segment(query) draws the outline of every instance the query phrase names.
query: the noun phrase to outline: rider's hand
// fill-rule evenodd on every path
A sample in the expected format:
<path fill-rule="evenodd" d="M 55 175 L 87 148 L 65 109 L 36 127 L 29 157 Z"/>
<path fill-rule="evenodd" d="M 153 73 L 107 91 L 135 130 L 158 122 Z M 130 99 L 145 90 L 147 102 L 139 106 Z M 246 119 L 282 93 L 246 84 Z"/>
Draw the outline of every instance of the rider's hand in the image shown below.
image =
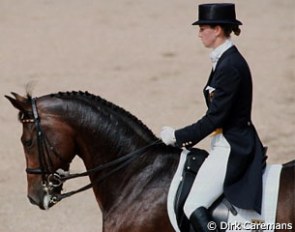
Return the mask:
<path fill-rule="evenodd" d="M 174 146 L 176 142 L 175 134 L 175 130 L 173 128 L 169 127 L 163 127 L 160 133 L 160 137 L 164 144 L 165 143 L 167 145 L 172 145 Z"/>

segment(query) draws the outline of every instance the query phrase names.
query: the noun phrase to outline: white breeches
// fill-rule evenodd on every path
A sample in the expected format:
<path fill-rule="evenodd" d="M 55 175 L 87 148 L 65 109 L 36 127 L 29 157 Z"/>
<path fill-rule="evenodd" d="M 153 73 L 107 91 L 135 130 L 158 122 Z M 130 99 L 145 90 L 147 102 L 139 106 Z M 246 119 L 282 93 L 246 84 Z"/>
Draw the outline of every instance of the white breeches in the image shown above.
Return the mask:
<path fill-rule="evenodd" d="M 230 151 L 230 146 L 222 134 L 218 134 L 213 137 L 211 143 L 211 150 L 209 153 L 209 155 L 200 168 L 189 194 L 184 206 L 184 211 L 187 217 L 190 218 L 191 214 L 198 208 L 202 206 L 208 208 L 223 192 L 223 188 Z"/>

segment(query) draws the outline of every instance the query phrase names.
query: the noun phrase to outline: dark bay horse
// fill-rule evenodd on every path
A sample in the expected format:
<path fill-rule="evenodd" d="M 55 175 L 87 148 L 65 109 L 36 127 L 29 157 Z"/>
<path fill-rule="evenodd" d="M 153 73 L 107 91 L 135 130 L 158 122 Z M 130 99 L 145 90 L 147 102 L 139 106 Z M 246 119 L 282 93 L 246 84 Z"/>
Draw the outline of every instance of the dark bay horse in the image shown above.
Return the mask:
<path fill-rule="evenodd" d="M 25 97 L 12 93 L 14 97 L 5 96 L 19 112 L 19 118 L 23 125 L 23 133 L 21 137 L 26 159 L 27 166 L 28 196 L 30 201 L 42 209 L 48 209 L 62 199 L 83 190 L 92 187 L 103 216 L 103 232 L 170 232 L 174 231 L 169 221 L 167 211 L 167 197 L 169 186 L 178 165 L 180 149 L 163 145 L 153 133 L 138 119 L 123 109 L 97 96 L 92 95 L 86 92 L 68 92 L 48 95 L 38 98 L 32 98 L 29 94 Z M 295 161 L 284 165 L 282 170 L 277 215 L 277 223 L 292 223 L 295 228 Z M 62 193 L 62 183 L 69 179 L 86 175 L 90 177 L 91 184 L 73 192 Z M 76 154 L 84 161 L 87 172 L 76 175 L 67 174 L 71 162 Z"/>

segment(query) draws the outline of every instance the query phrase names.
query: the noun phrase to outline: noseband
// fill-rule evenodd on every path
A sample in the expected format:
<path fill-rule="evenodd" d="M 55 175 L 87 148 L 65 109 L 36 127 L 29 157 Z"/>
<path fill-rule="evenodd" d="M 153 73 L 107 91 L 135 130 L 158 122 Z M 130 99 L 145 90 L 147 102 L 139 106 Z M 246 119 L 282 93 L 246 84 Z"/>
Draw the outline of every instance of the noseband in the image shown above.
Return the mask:
<path fill-rule="evenodd" d="M 162 143 L 159 139 L 150 144 L 126 155 L 114 160 L 83 172 L 82 173 L 72 174 L 61 169 L 53 171 L 53 164 L 49 154 L 48 145 L 50 150 L 57 158 L 66 163 L 69 168 L 70 163 L 64 160 L 60 154 L 51 146 L 50 142 L 43 131 L 41 125 L 36 102 L 38 98 L 32 98 L 31 101 L 32 103 L 33 119 L 22 119 L 22 123 L 34 123 L 37 135 L 38 155 L 40 166 L 39 168 L 26 168 L 26 174 L 41 175 L 42 179 L 43 188 L 46 193 L 50 193 L 53 189 L 61 186 L 66 180 L 87 176 L 91 174 L 99 172 L 106 171 L 102 176 L 95 181 L 95 183 L 91 183 L 80 188 L 76 190 L 61 194 L 55 194 L 50 201 L 50 202 L 54 204 L 61 200 L 65 198 L 86 190 L 101 182 L 114 173 L 120 170 L 128 165 L 140 155 L 142 154 L 154 145 Z M 110 169 L 107 171 L 105 170 Z"/>

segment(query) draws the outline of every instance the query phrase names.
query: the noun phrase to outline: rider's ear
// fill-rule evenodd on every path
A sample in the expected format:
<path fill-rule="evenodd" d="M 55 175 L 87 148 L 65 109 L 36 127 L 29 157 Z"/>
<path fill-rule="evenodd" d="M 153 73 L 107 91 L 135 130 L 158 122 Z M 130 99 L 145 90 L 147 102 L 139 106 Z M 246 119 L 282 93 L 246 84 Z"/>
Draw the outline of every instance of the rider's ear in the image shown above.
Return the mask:
<path fill-rule="evenodd" d="M 30 101 L 29 99 L 12 92 L 11 94 L 16 98 L 13 98 L 9 96 L 5 95 L 5 96 L 11 103 L 15 108 L 23 112 L 27 112 L 30 111 L 31 107 Z"/>

